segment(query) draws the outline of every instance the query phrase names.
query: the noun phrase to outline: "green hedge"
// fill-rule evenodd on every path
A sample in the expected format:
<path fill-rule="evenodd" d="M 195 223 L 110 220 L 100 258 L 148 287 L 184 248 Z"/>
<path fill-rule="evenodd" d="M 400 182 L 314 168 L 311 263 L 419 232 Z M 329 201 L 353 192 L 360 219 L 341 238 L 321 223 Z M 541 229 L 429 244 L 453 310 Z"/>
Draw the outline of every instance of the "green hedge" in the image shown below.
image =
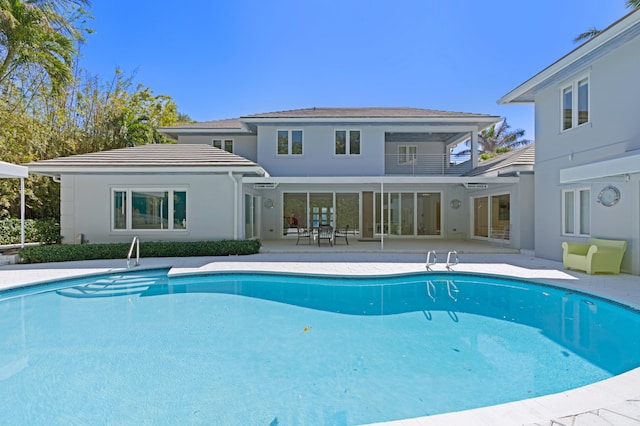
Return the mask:
<path fill-rule="evenodd" d="M 259 252 L 262 243 L 258 240 L 223 240 L 219 241 L 185 242 L 140 242 L 140 257 L 176 257 L 242 255 L 254 254 Z M 130 243 L 116 243 L 114 244 L 63 244 L 26 247 L 20 250 L 21 263 L 35 263 L 106 259 L 125 259 L 130 249 Z"/>
<path fill-rule="evenodd" d="M 54 219 L 27 219 L 25 222 L 25 242 L 39 242 L 47 244 L 61 243 L 60 227 L 59 223 Z M 21 241 L 21 223 L 20 219 L 0 219 L 0 244 L 19 244 Z"/>

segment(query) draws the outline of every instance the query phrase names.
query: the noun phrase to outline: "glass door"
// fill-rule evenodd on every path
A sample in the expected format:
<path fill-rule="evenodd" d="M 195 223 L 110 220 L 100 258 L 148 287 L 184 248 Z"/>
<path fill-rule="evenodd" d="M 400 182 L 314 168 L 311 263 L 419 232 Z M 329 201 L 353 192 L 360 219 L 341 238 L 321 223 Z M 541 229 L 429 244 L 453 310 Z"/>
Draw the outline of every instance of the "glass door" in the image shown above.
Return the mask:
<path fill-rule="evenodd" d="M 314 228 L 318 227 L 319 225 L 328 224 L 335 227 L 335 221 L 333 201 L 333 193 L 309 193 L 309 201 L 311 213 L 311 223 Z"/>

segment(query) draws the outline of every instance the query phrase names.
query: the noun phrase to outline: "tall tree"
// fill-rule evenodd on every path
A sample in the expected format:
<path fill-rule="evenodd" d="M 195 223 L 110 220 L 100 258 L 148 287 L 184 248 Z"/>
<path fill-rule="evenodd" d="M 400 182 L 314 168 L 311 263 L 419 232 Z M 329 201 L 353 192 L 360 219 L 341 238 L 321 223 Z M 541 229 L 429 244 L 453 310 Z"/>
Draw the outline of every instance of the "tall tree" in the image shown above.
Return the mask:
<path fill-rule="evenodd" d="M 478 134 L 478 143 L 484 154 L 494 154 L 498 152 L 508 151 L 528 144 L 532 141 L 522 139 L 525 133 L 526 132 L 522 129 L 511 130 L 511 126 L 507 123 L 507 119 L 503 118 L 501 122 L 495 124 L 489 128 L 484 130 Z"/>
<path fill-rule="evenodd" d="M 20 70 L 27 73 L 35 68 L 45 70 L 53 89 L 58 90 L 71 81 L 74 58 L 76 52 L 75 43 L 83 40 L 84 18 L 89 16 L 83 6 L 89 4 L 89 0 L 0 0 L 0 89 Z"/>
<path fill-rule="evenodd" d="M 506 152 L 516 148 L 530 144 L 530 140 L 523 139 L 526 130 L 521 129 L 511 130 L 511 126 L 507 123 L 507 119 L 503 118 L 501 121 L 484 130 L 478 134 L 478 144 L 480 148 L 482 159 L 490 158 L 500 153 Z M 468 156 L 471 152 L 470 148 L 457 153 L 457 155 Z M 470 141 L 467 141 L 465 145 L 470 146 Z"/>

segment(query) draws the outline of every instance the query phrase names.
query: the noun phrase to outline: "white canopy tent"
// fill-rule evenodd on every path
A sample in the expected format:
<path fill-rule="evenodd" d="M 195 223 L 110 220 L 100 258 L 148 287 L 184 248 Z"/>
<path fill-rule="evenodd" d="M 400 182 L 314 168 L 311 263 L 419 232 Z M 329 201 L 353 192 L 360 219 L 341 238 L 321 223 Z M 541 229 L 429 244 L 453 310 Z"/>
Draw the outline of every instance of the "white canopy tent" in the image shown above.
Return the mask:
<path fill-rule="evenodd" d="M 21 211 L 21 247 L 24 247 L 25 239 L 25 228 L 24 224 L 25 218 L 24 185 L 24 178 L 28 177 L 28 168 L 24 166 L 17 165 L 0 161 L 0 178 L 20 178 Z"/>

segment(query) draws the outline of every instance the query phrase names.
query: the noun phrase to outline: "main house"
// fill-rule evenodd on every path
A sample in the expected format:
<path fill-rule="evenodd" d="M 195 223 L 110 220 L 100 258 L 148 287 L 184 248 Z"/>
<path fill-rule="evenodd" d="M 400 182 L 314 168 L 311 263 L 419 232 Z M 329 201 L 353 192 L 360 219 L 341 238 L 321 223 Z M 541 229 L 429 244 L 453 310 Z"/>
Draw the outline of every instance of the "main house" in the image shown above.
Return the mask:
<path fill-rule="evenodd" d="M 533 145 L 487 161 L 478 162 L 478 133 L 500 121 L 500 117 L 482 114 L 460 113 L 411 108 L 309 108 L 169 127 L 159 130 L 176 140 L 177 144 L 140 146 L 29 163 L 29 171 L 52 176 L 61 183 L 61 222 L 63 242 L 71 243 L 85 239 L 94 242 L 130 241 L 134 234 L 148 240 L 262 239 L 275 240 L 296 238 L 289 224 L 294 223 L 306 228 L 328 223 L 339 229 L 349 228 L 356 238 L 383 240 L 388 238 L 492 240 L 495 232 L 507 233 L 512 248 L 533 249 Z M 468 156 L 455 154 L 466 146 L 470 148 Z"/>
<path fill-rule="evenodd" d="M 535 176 L 535 253 L 537 257 L 560 260 L 562 256 L 561 241 L 584 241 L 589 237 L 626 240 L 629 246 L 622 263 L 622 271 L 640 275 L 640 117 L 638 103 L 640 92 L 638 77 L 640 66 L 640 10 L 636 10 L 619 20 L 595 37 L 544 69 L 498 100 L 501 104 L 535 103 L 536 149 Z"/>

